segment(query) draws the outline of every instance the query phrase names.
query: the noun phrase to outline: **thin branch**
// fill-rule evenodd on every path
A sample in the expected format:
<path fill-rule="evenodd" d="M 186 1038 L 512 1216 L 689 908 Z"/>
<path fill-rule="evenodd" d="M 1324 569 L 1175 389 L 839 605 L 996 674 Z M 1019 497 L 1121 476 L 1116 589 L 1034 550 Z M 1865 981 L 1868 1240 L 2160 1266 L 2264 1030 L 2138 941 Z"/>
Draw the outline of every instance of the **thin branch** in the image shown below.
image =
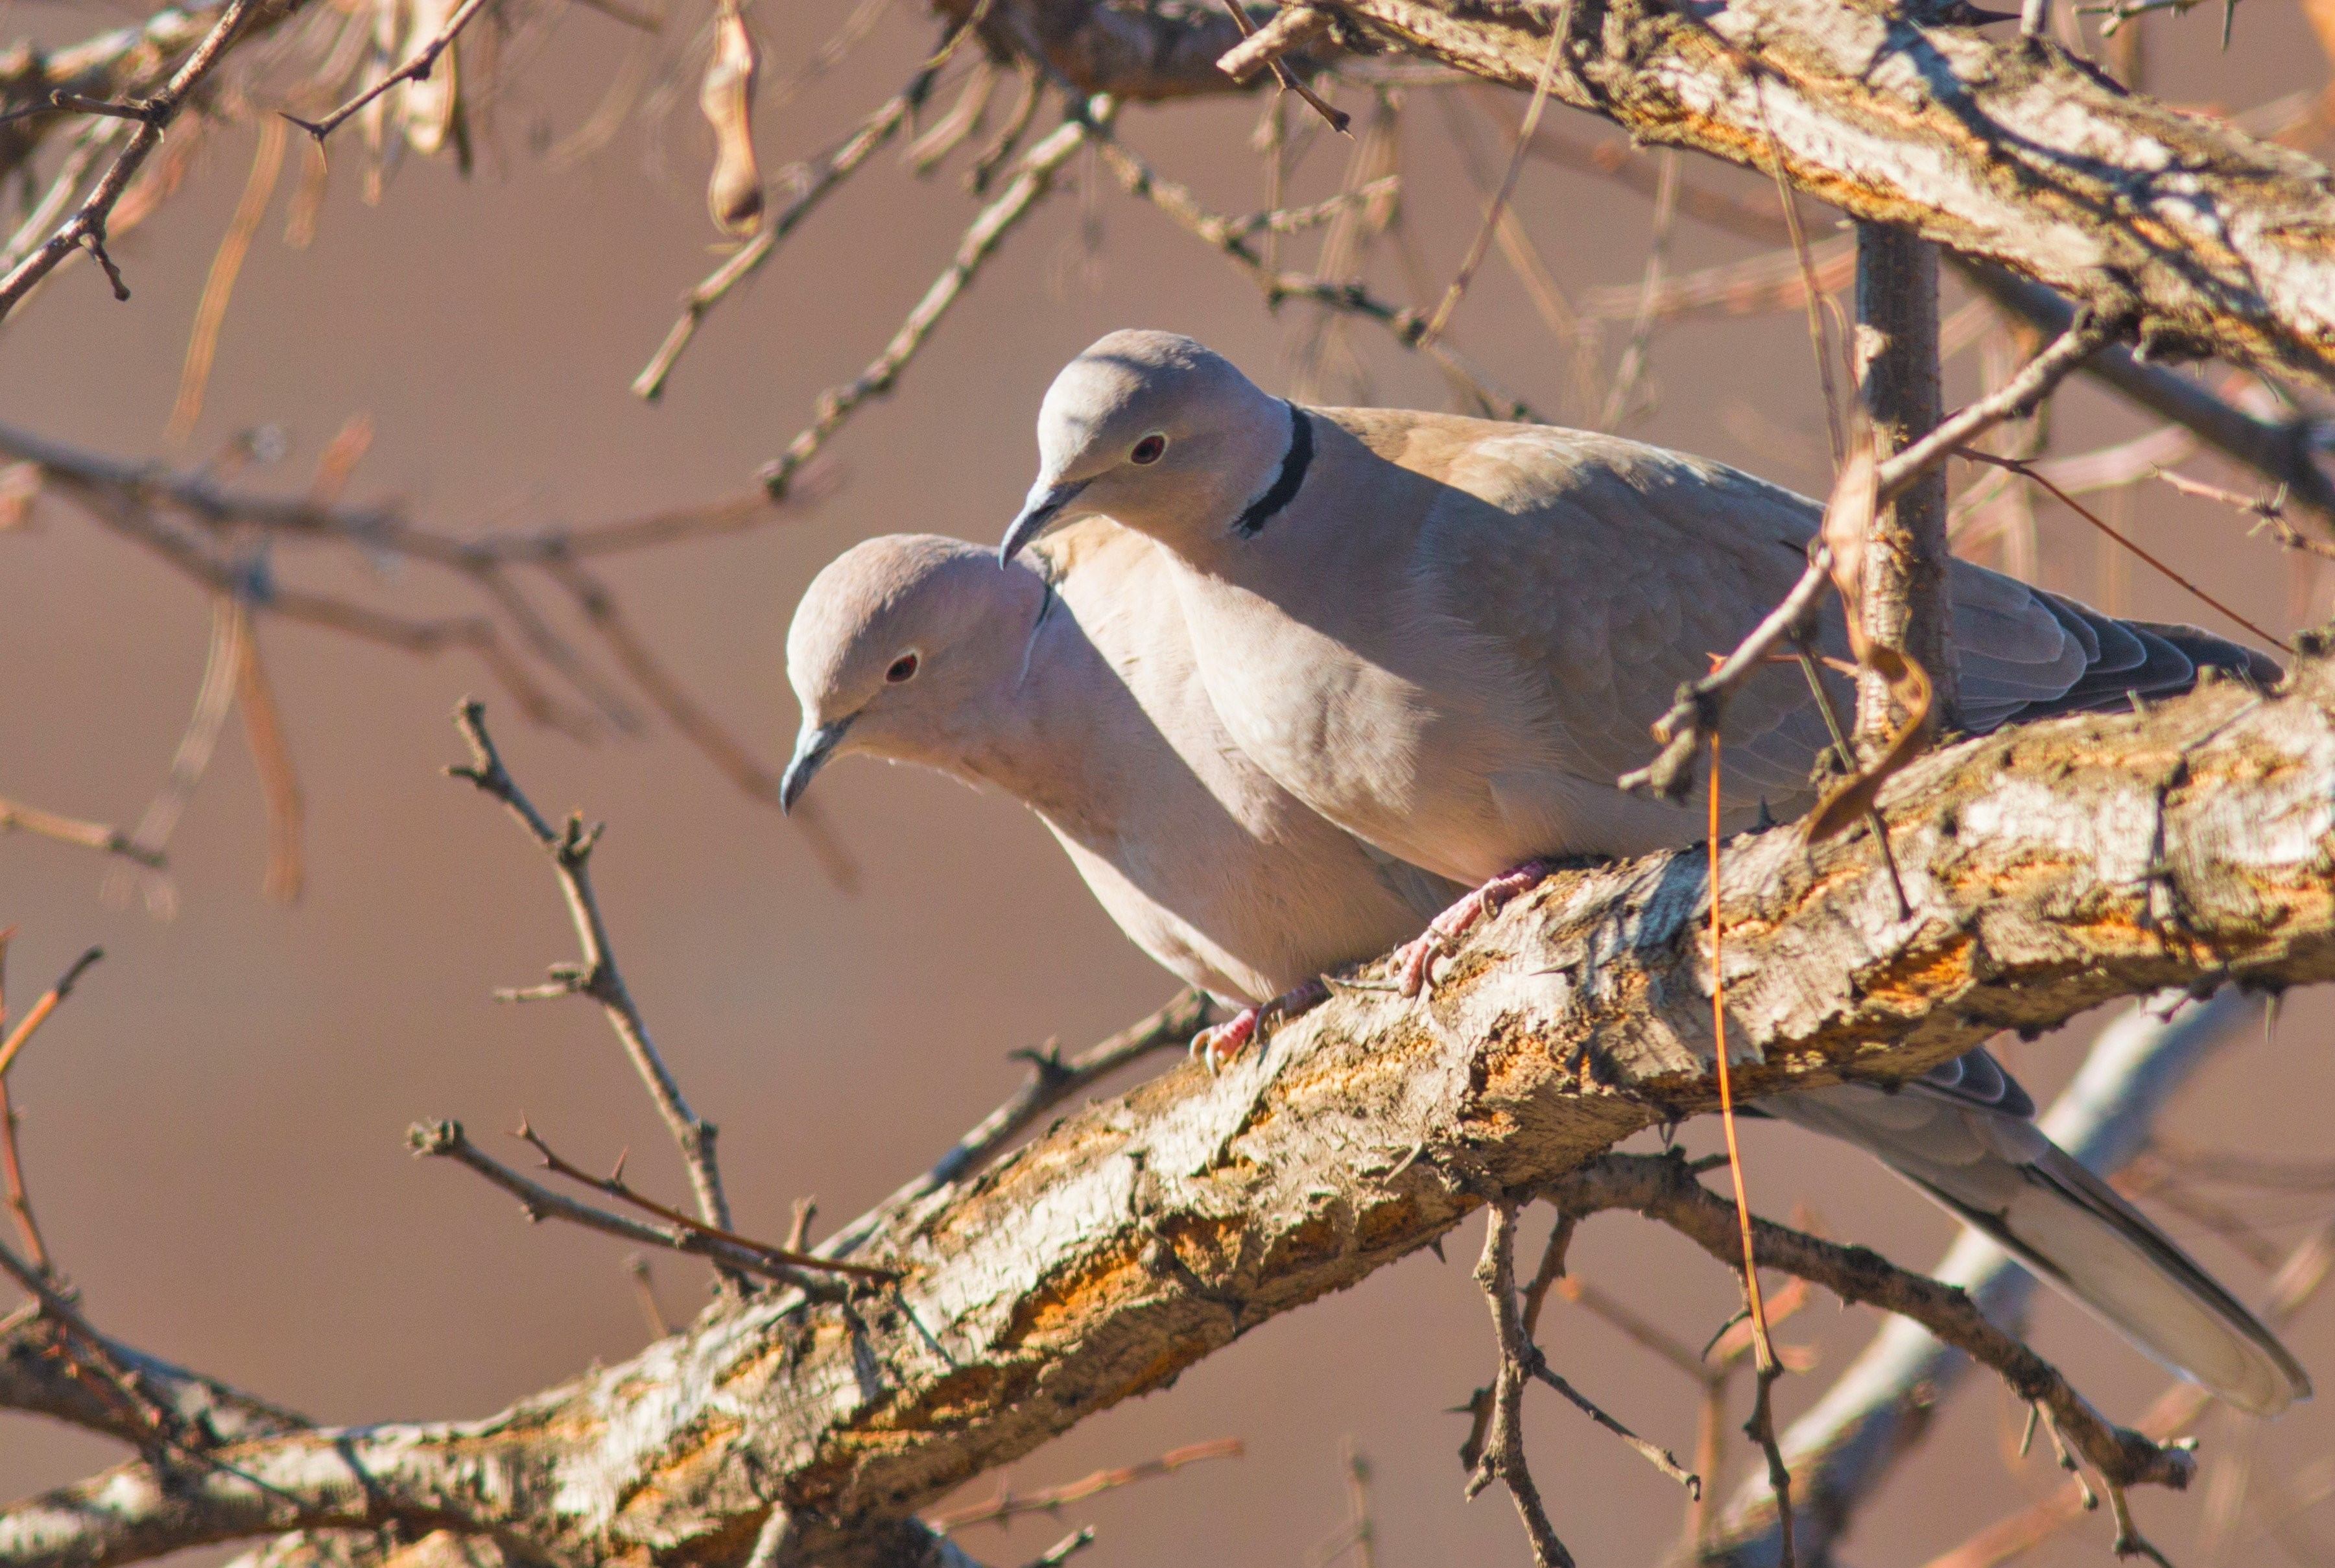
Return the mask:
<path fill-rule="evenodd" d="M 1807 1278 L 1849 1302 L 1875 1305 L 1917 1321 L 1933 1334 L 1995 1370 L 2024 1402 L 2044 1405 L 2087 1462 L 2117 1485 L 2185 1485 L 2195 1466 L 2191 1454 L 2107 1422 L 2053 1368 L 2023 1342 L 1989 1321 L 1963 1293 L 1899 1268 L 1865 1249 L 1839 1246 L 1763 1220 L 1753 1221 L 1759 1264 Z M 1701 1187 L 1681 1160 L 1668 1157 L 1607 1155 L 1558 1182 L 1545 1195 L 1561 1208 L 1584 1216 L 1612 1207 L 1630 1208 L 1666 1224 L 1732 1268 L 1739 1263 L 1739 1224 L 1736 1205 Z"/>
<path fill-rule="evenodd" d="M 2255 517 L 2258 526 L 2268 526 L 2284 547 L 2335 559 L 2335 543 L 2304 535 L 2285 518 L 2286 497 L 2284 489 L 2267 498 L 2246 496 L 2233 490 L 2199 481 L 2161 467 L 2147 474 L 2184 495 L 2212 500 Z"/>
<path fill-rule="evenodd" d="M 595 1176 L 557 1154 L 524 1118 L 514 1135 L 534 1149 L 546 1168 L 561 1177 L 600 1193 L 685 1232 L 757 1254 L 772 1263 L 802 1269 L 825 1270 L 889 1281 L 899 1277 L 897 1271 L 820 1258 L 786 1246 L 774 1246 L 704 1223 L 644 1195 L 623 1179 L 624 1159 L 607 1177 Z"/>
<path fill-rule="evenodd" d="M 2034 481 L 2076 514 L 2179 586 L 2257 637 L 2291 656 L 2294 650 L 2289 643 L 2272 634 L 2204 591 L 2201 586 L 2117 529 L 2047 478 L 2029 462 L 1963 447 L 1954 454 L 1969 460 L 2004 469 Z"/>
<path fill-rule="evenodd" d="M 1808 566 L 1787 595 L 1706 677 L 1681 688 L 1671 708 L 1652 723 L 1652 734 L 1664 748 L 1651 764 L 1621 776 L 1616 786 L 1624 790 L 1646 789 L 1666 799 L 1681 799 L 1693 780 L 1693 765 L 1707 736 L 1715 735 L 1726 702 L 1742 684 L 1788 643 L 1800 640 L 1817 615 L 1820 599 L 1830 584 L 1831 555 L 1819 542 L 1812 553 Z"/>
<path fill-rule="evenodd" d="M 744 1244 L 681 1224 L 653 1224 L 604 1210 L 557 1193 L 491 1157 L 470 1140 L 460 1122 L 446 1120 L 415 1124 L 408 1130 L 408 1146 L 417 1157 L 451 1158 L 516 1197 L 530 1220 L 557 1219 L 630 1241 L 708 1259 L 727 1273 L 755 1275 L 816 1293 L 820 1288 L 801 1268 L 751 1244 Z"/>
<path fill-rule="evenodd" d="M 757 269 L 827 198 L 918 112 L 959 44 L 974 32 L 970 25 L 954 25 L 938 50 L 892 98 L 886 101 L 841 142 L 811 161 L 796 196 L 748 242 L 684 296 L 683 312 L 653 357 L 631 384 L 635 395 L 652 402 L 661 396 L 665 384 L 707 314 Z"/>
<path fill-rule="evenodd" d="M 19 830 L 63 842 L 121 856 L 150 869 L 161 870 L 168 865 L 166 853 L 137 844 L 130 835 L 108 825 L 70 818 L 0 798 L 0 832 Z"/>
<path fill-rule="evenodd" d="M 659 1052 L 618 969 L 589 876 L 589 857 L 600 830 L 586 828 L 577 814 L 556 832 L 520 789 L 502 762 L 485 727 L 483 704 L 468 699 L 457 709 L 456 724 L 471 753 L 472 762 L 446 769 L 503 803 L 551 860 L 583 951 L 582 964 L 555 966 L 553 986 L 561 993 L 586 996 L 599 1004 L 681 1151 L 703 1222 L 720 1232 L 731 1230 L 730 1212 L 722 1185 L 715 1149 L 718 1130 L 692 1109 Z"/>
<path fill-rule="evenodd" d="M 1420 333 L 1418 346 L 1429 346 L 1439 339 L 1487 254 L 1520 179 L 1526 152 L 1545 109 L 1552 79 L 1570 34 L 1573 7 L 1570 0 L 1566 1 L 1550 32 L 1540 72 L 1500 183 L 1487 206 L 1473 239 L 1450 283 Z"/>
<path fill-rule="evenodd" d="M 2066 378 L 2117 335 L 2118 325 L 2080 313 L 2069 327 L 2002 387 L 1956 411 L 1910 445 L 1881 461 L 1876 475 L 1877 504 L 1884 505 L 1901 494 L 1922 475 L 1999 423 L 2030 414 Z"/>
<path fill-rule="evenodd" d="M 1521 1394 L 1528 1378 L 1532 1349 L 1523 1334 L 1517 1306 L 1513 1259 L 1516 1209 L 1513 1204 L 1499 1202 L 1489 1205 L 1485 1249 L 1474 1273 L 1490 1309 L 1499 1360 L 1495 1385 L 1478 1399 L 1487 1399 L 1490 1415 L 1466 1489 L 1471 1499 L 1495 1480 L 1502 1481 L 1510 1493 L 1527 1535 L 1536 1568 L 1573 1568 L 1574 1560 L 1551 1524 L 1525 1453 L 1521 1418 Z"/>
<path fill-rule="evenodd" d="M 239 644 L 241 656 L 237 674 L 237 700 L 245 721 L 245 734 L 261 785 L 266 807 L 269 846 L 263 883 L 265 895 L 285 904 L 297 901 L 305 881 L 303 845 L 304 804 L 282 718 L 260 652 L 256 626 L 250 624 L 248 612 L 238 604 L 236 612 L 246 619 Z"/>
<path fill-rule="evenodd" d="M 1024 155 L 1004 189 L 977 216 L 960 238 L 951 262 L 905 319 L 887 346 L 856 380 L 820 394 L 814 421 L 795 437 L 780 457 L 763 467 L 757 478 L 772 498 L 786 496 L 794 479 L 862 403 L 889 392 L 899 375 L 1001 242 L 1051 190 L 1054 179 L 1100 125 L 1107 125 L 1115 107 L 1106 99 L 1093 105 L 1075 110 L 1067 121 Z"/>
<path fill-rule="evenodd" d="M 669 1337 L 674 1331 L 674 1326 L 665 1314 L 656 1293 L 652 1268 L 645 1257 L 636 1253 L 627 1257 L 625 1267 L 645 1324 L 654 1339 Z"/>
<path fill-rule="evenodd" d="M 0 1041 L 0 1076 L 4 1076 L 30 1039 L 67 998 L 86 971 L 105 956 L 102 948 L 93 946 L 83 952 Z M 0 1011 L 0 1021 L 5 1021 L 5 1013 Z"/>
<path fill-rule="evenodd" d="M 166 439 L 175 441 L 187 440 L 199 419 L 225 315 L 250 245 L 276 189 L 280 175 L 287 138 L 283 121 L 266 118 L 259 125 L 252 166 L 243 192 L 217 249 L 199 299 L 181 372 L 178 395 L 166 428 Z"/>
<path fill-rule="evenodd" d="M 128 143 L 73 215 L 45 242 L 0 277 L 0 319 L 4 319 L 35 285 L 78 248 L 86 247 L 106 272 L 117 299 L 127 300 L 130 293 L 105 247 L 108 221 L 132 179 L 180 112 L 189 94 L 215 69 L 238 38 L 247 23 L 266 0 L 230 0 L 208 32 L 156 95 L 134 106 L 138 124 Z"/>
<path fill-rule="evenodd" d="M 281 117 L 306 132 L 319 144 L 355 113 L 401 82 L 427 81 L 438 59 L 489 0 L 464 0 L 444 24 L 406 62 L 318 121 L 309 121 L 280 110 Z"/>
<path fill-rule="evenodd" d="M 2309 419 L 2272 420 L 2246 411 L 2188 377 L 2136 358 L 2129 347 L 2111 343 L 2083 363 L 2084 373 L 2143 409 L 2183 426 L 2224 456 L 2286 489 L 2296 504 L 2311 511 L 2323 526 L 2335 529 L 2335 483 L 2314 459 L 2315 426 Z M 2004 310 L 2045 334 L 2059 334 L 2074 324 L 2075 311 L 2049 288 L 2014 277 L 1997 267 L 1951 253 L 1947 258 L 1969 285 Z"/>
<path fill-rule="evenodd" d="M 1261 30 L 1253 28 L 1240 0 L 1222 0 L 1223 8 L 1243 36 L 1243 42 L 1218 58 L 1217 67 L 1237 82 L 1245 82 L 1261 66 L 1270 69 L 1282 90 L 1297 94 L 1335 133 L 1349 134 L 1352 116 L 1332 105 L 1296 74 L 1284 56 L 1302 50 L 1331 31 L 1332 21 L 1328 14 L 1303 4 L 1285 6 Z"/>
<path fill-rule="evenodd" d="M 1206 208 L 1189 187 L 1166 177 L 1114 136 L 1098 141 L 1102 160 L 1130 195 L 1150 203 L 1177 225 L 1226 256 L 1256 281 L 1271 305 L 1295 298 L 1381 324 L 1403 346 L 1426 354 L 1450 379 L 1466 387 L 1480 405 L 1510 419 L 1531 421 L 1536 417 L 1528 404 L 1493 383 L 1488 376 L 1446 344 L 1429 339 L 1427 321 L 1417 311 L 1384 301 L 1361 283 L 1326 276 L 1268 272 L 1260 255 L 1247 244 L 1241 221 Z M 1346 194 L 1349 199 L 1378 180 Z"/>

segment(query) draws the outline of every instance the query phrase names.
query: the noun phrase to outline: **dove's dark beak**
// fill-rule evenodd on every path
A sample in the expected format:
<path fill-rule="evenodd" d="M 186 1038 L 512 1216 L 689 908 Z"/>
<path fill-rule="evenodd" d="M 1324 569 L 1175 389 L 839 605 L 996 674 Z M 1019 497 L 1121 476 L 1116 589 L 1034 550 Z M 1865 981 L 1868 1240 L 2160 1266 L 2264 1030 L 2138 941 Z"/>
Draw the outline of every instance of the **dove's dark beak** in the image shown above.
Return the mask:
<path fill-rule="evenodd" d="M 1082 492 L 1090 479 L 1050 485 L 1042 482 L 1032 488 L 1022 510 L 1010 526 L 999 547 L 1000 565 L 1009 565 L 1017 554 L 1037 539 Z"/>
<path fill-rule="evenodd" d="M 797 744 L 781 779 L 779 799 L 782 812 L 789 811 L 842 740 L 852 721 L 848 718 L 820 727 L 805 726 L 799 734 Z"/>

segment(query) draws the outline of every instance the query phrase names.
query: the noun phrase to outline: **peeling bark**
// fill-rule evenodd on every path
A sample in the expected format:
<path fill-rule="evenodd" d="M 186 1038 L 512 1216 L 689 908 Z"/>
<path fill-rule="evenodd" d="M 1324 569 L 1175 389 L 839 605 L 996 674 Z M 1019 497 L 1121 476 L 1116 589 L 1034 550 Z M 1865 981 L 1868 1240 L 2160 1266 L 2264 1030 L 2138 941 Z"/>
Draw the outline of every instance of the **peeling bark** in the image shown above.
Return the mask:
<path fill-rule="evenodd" d="M 906 1270 L 901 1286 L 823 1304 L 779 1292 L 712 1309 L 691 1331 L 474 1424 L 385 1426 L 256 1439 L 174 1466 L 166 1486 L 138 1464 L 0 1512 L 0 1563 L 111 1564 L 204 1541 L 390 1522 L 489 1534 L 516 1554 L 567 1562 L 740 1563 L 776 1505 L 791 1515 L 786 1560 L 857 1564 L 928 1563 L 954 1551 L 908 1517 L 961 1481 L 1024 1453 L 1097 1410 L 1158 1388 L 1246 1331 L 1435 1241 L 1490 1197 L 1540 1190 L 1638 1130 L 1713 1105 L 1700 848 L 1552 876 L 1467 944 L 1429 1003 L 1346 990 L 1216 1079 L 1187 1068 L 1080 1112 L 985 1173 L 902 1208 L 854 1255 Z M 2045 1030 L 2115 996 L 2234 982 L 2272 988 L 2335 978 L 2335 687 L 2314 662 L 2275 698 L 2223 682 L 2146 713 L 2075 717 L 1965 743 L 1922 760 L 1883 796 L 1914 915 L 1902 919 L 1866 835 L 1807 848 L 1793 828 L 1738 838 L 1726 850 L 1726 969 L 1739 1094 L 1916 1074 L 2006 1028 Z"/>

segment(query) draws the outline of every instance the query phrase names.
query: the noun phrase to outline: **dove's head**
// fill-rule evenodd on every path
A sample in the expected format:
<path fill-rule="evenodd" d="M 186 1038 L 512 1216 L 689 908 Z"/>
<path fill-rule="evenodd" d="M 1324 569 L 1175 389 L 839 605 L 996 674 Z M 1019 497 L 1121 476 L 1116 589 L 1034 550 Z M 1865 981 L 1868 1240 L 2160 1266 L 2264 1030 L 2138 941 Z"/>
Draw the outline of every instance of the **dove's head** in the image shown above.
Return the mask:
<path fill-rule="evenodd" d="M 793 618 L 787 643 L 788 674 L 802 709 L 801 731 L 780 787 L 780 806 L 790 807 L 822 766 L 837 755 L 859 752 L 961 772 L 1014 690 L 1032 627 L 1048 591 L 1037 574 L 1020 565 L 1003 570 L 989 552 L 962 541 L 925 535 L 896 535 L 864 541 L 831 562 L 810 584 Z"/>
<path fill-rule="evenodd" d="M 1291 444 L 1292 415 L 1286 405 L 1255 386 L 1231 363 L 1188 337 L 1158 331 L 1123 330 L 1100 338 L 1061 371 L 1045 395 L 1039 415 L 1040 474 L 1000 548 L 1006 560 L 1054 524 L 1102 513 L 1176 549 L 1223 533 L 1274 483 Z"/>

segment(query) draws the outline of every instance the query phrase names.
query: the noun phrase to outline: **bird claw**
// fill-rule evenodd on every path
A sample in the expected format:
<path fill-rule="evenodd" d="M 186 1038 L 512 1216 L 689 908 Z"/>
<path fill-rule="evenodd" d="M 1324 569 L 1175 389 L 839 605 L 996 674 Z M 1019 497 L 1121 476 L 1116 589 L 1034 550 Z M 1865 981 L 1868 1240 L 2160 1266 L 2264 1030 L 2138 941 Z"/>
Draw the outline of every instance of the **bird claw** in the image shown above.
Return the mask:
<path fill-rule="evenodd" d="M 1193 1059 L 1202 1064 L 1213 1078 L 1234 1060 L 1255 1035 L 1262 1016 L 1259 1008 L 1248 1007 L 1243 1009 L 1225 1023 L 1202 1030 L 1191 1040 L 1190 1053 Z"/>
<path fill-rule="evenodd" d="M 1453 952 L 1458 938 L 1478 924 L 1491 917 L 1507 900 L 1535 886 L 1549 871 L 1548 864 L 1535 860 L 1495 877 L 1444 911 L 1414 940 L 1395 950 L 1399 963 L 1398 991 L 1407 998 L 1432 991 L 1434 961 Z"/>

